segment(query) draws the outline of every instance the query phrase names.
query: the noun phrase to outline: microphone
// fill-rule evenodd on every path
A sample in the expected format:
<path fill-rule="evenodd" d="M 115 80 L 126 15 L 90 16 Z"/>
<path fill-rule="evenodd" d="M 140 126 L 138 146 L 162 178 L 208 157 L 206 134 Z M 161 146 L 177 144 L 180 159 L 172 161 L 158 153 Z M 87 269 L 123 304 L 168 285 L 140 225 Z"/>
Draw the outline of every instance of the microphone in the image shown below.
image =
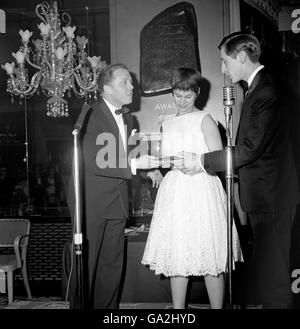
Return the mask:
<path fill-rule="evenodd" d="M 87 114 L 90 109 L 90 106 L 86 103 L 84 103 L 82 107 L 81 113 L 80 114 L 74 126 L 74 129 L 78 129 L 76 130 L 80 131 L 84 122 L 85 118 Z"/>
<path fill-rule="evenodd" d="M 230 122 L 232 113 L 232 107 L 235 103 L 234 91 L 234 87 L 232 86 L 224 86 L 223 89 L 223 103 L 225 107 L 224 110 L 225 115 L 226 127 L 229 127 Z"/>
<path fill-rule="evenodd" d="M 224 86 L 223 89 L 223 102 L 224 106 L 233 106 L 235 103 L 234 87 L 232 86 Z"/>

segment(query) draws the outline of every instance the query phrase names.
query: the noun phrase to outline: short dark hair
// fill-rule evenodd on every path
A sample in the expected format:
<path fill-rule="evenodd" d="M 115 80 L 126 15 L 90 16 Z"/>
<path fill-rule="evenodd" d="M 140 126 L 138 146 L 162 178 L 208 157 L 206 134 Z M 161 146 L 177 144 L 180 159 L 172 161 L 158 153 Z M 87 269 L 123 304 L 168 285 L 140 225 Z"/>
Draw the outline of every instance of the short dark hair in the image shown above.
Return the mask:
<path fill-rule="evenodd" d="M 191 90 L 198 94 L 198 93 L 200 89 L 200 85 L 202 78 L 201 73 L 197 70 L 193 68 L 185 67 L 178 67 L 173 70 L 171 74 L 171 84 L 172 90 L 173 92 L 176 88 L 177 89 L 185 91 Z"/>
<path fill-rule="evenodd" d="M 261 47 L 259 42 L 257 38 L 252 34 L 240 32 L 235 32 L 225 37 L 221 42 L 218 47 L 219 49 L 224 48 L 225 54 L 235 59 L 237 55 L 240 51 L 245 51 L 250 59 L 253 63 L 258 63 L 261 53 Z"/>
<path fill-rule="evenodd" d="M 121 63 L 116 63 L 118 64 L 111 64 L 105 67 L 105 68 L 100 74 L 98 80 L 98 84 L 100 93 L 102 94 L 104 85 L 108 85 L 113 79 L 113 75 L 116 70 L 121 68 L 127 70 L 128 72 L 128 70 L 127 66 Z"/>

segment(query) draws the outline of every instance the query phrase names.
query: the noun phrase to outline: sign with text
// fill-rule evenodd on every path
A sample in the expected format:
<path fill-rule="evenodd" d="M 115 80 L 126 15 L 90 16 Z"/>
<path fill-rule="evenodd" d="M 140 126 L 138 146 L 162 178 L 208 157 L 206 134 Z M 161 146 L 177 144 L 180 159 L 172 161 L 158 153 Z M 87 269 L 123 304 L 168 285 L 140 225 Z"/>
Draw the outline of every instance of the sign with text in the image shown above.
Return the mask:
<path fill-rule="evenodd" d="M 247 3 L 256 9 L 269 19 L 276 27 L 278 26 L 279 16 L 280 7 L 272 0 L 243 0 Z"/>

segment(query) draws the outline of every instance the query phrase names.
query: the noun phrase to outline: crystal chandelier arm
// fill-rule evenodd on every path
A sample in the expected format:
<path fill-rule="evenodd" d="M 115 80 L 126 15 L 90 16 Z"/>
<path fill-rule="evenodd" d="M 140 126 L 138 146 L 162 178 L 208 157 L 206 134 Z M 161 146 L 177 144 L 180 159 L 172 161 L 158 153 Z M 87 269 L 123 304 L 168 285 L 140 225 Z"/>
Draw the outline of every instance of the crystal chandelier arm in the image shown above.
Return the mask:
<path fill-rule="evenodd" d="M 41 80 L 42 76 L 40 72 L 36 72 L 33 77 L 32 76 L 30 87 L 31 85 L 32 90 L 29 91 L 26 95 L 29 97 L 31 97 L 37 90 Z"/>
<path fill-rule="evenodd" d="M 34 93 L 35 95 L 36 89 L 37 91 L 38 86 L 34 86 L 31 91 L 26 94 L 27 97 L 31 97 Z"/>
<path fill-rule="evenodd" d="M 10 80 L 15 94 L 27 95 L 30 96 L 34 94 L 38 87 L 40 79 L 40 72 L 36 72 L 32 78 L 30 84 L 28 84 L 28 88 L 26 89 L 21 89 L 23 90 L 18 89 L 17 85 L 15 80 L 17 79 L 12 73 L 10 76 Z"/>
<path fill-rule="evenodd" d="M 74 71 L 79 71 L 80 68 L 82 68 L 82 62 L 80 61 L 78 65 L 74 68 Z"/>
<path fill-rule="evenodd" d="M 28 64 L 35 68 L 39 70 L 41 70 L 41 67 L 37 65 L 32 62 L 31 61 L 29 55 L 29 50 L 27 50 L 26 53 L 25 59 Z"/>
<path fill-rule="evenodd" d="M 80 80 L 80 78 L 74 71 L 74 74 L 76 81 L 80 88 L 86 91 L 94 91 L 97 86 L 97 76 L 96 71 L 97 70 L 93 69 L 93 80 L 90 85 L 91 86 L 85 87 L 83 86 Z"/>
<path fill-rule="evenodd" d="M 71 18 L 69 14 L 65 12 L 63 13 L 62 14 L 62 21 L 67 25 L 65 25 L 66 27 L 70 25 L 71 21 Z"/>
<path fill-rule="evenodd" d="M 74 82 L 73 80 L 72 87 L 72 91 L 73 89 L 74 94 L 80 97 L 82 97 L 83 96 L 81 92 L 78 91 Z"/>
<path fill-rule="evenodd" d="M 42 77 L 42 76 L 41 72 L 37 72 L 32 76 L 30 85 L 31 85 L 32 87 L 33 85 L 36 90 L 39 85 L 40 81 Z"/>
<path fill-rule="evenodd" d="M 47 22 L 48 21 L 44 18 L 49 14 L 50 10 L 50 8 L 49 4 L 45 1 L 41 2 L 43 3 L 37 5 L 35 11 L 37 16 L 46 24 Z M 41 14 L 40 12 L 41 10 Z"/>

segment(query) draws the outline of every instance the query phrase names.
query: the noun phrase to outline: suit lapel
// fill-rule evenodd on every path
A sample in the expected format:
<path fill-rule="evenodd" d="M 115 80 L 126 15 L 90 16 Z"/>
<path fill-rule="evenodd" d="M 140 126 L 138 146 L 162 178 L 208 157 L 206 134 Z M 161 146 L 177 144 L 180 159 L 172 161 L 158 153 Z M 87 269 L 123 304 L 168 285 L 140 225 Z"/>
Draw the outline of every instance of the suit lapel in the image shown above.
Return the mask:
<path fill-rule="evenodd" d="M 117 124 L 110 110 L 107 106 L 103 100 L 102 100 L 99 102 L 100 108 L 98 113 L 99 116 L 101 116 L 101 113 L 99 113 L 100 112 L 102 112 L 105 116 L 109 122 L 110 124 L 111 129 L 115 136 L 118 136 L 119 134 L 119 129 Z"/>
<path fill-rule="evenodd" d="M 239 137 L 240 132 L 241 130 L 241 126 L 243 123 L 243 118 L 247 116 L 246 115 L 245 111 L 247 110 L 248 106 L 249 98 L 253 92 L 256 88 L 263 75 L 264 75 L 265 69 L 263 68 L 257 73 L 252 82 L 250 87 L 247 92 L 247 95 L 244 100 L 241 111 L 240 123 L 239 124 L 236 136 L 236 144 L 237 144 Z"/>
<path fill-rule="evenodd" d="M 124 147 L 118 126 L 110 110 L 102 99 L 101 99 L 98 104 L 94 105 L 93 106 L 93 112 L 95 117 L 95 121 L 104 123 L 105 127 L 105 132 L 110 133 L 111 133 L 115 136 L 117 145 L 117 150 L 119 150 L 119 145 L 121 145 L 121 147 L 120 152 L 125 153 Z"/>
<path fill-rule="evenodd" d="M 132 128 L 131 120 L 129 120 L 129 113 L 131 112 L 129 112 L 125 114 L 122 114 L 124 124 L 126 128 L 126 131 L 127 141 L 129 137 L 130 136 Z"/>
<path fill-rule="evenodd" d="M 125 149 L 122 140 L 118 126 L 110 110 L 102 99 L 101 99 L 99 103 L 93 112 L 95 112 L 95 115 L 99 121 L 99 122 L 103 121 L 103 115 L 105 116 L 111 126 L 107 128 L 107 130 L 112 132 L 116 137 L 118 142 L 120 138 L 120 143 L 118 144 L 123 146 L 120 151 L 123 153 L 122 156 L 126 155 Z M 132 130 L 132 123 L 130 119 L 130 112 L 129 112 L 125 114 L 122 114 L 123 120 L 125 127 L 126 136 L 127 140 L 125 142 L 128 144 L 127 142 Z"/>
<path fill-rule="evenodd" d="M 252 82 L 250 87 L 247 92 L 247 97 L 251 96 L 250 95 L 254 90 L 258 84 L 260 80 L 264 73 L 264 68 L 262 69 L 258 72 L 257 73 L 254 78 Z"/>

